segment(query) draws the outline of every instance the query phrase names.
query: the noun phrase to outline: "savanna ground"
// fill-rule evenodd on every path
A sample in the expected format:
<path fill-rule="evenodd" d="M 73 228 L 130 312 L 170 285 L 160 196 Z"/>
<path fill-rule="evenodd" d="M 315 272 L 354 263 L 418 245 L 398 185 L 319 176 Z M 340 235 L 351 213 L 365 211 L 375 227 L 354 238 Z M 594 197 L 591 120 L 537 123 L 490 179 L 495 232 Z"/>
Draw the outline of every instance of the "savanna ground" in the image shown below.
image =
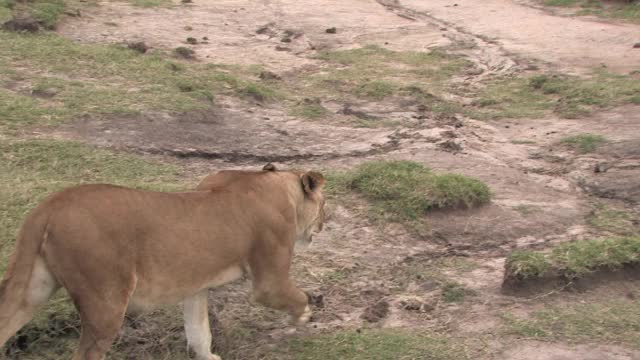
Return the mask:
<path fill-rule="evenodd" d="M 376 0 L 331 1 L 285 0 L 195 0 L 189 3 L 166 0 L 97 1 L 81 0 L 0 0 L 0 20 L 32 19 L 16 26 L 41 30 L 35 33 L 0 30 L 0 270 L 4 270 L 19 225 L 28 210 L 49 192 L 77 183 L 106 182 L 167 191 L 193 188 L 202 177 L 215 170 L 231 168 L 258 169 L 270 160 L 283 168 L 298 167 L 322 170 L 329 179 L 328 219 L 323 233 L 295 257 L 293 273 L 301 287 L 313 294 L 315 314 L 309 326 L 292 330 L 284 315 L 248 303 L 249 284 L 239 282 L 210 292 L 215 351 L 226 359 L 640 359 L 640 288 L 637 265 L 640 247 L 640 44 L 640 3 L 581 0 Z M 63 293 L 13 339 L 0 356 L 9 359 L 68 359 L 78 338 L 79 319 Z M 109 357 L 113 359 L 187 359 L 179 307 L 168 307 L 127 321 Z"/>

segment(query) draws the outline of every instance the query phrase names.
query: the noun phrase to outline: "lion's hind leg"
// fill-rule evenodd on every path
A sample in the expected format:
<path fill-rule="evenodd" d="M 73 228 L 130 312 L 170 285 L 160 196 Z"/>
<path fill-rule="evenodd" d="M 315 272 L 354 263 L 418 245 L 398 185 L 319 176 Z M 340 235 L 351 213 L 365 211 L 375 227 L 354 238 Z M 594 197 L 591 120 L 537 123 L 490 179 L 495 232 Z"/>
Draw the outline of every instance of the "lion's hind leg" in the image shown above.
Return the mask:
<path fill-rule="evenodd" d="M 11 314 L 7 314 L 8 316 L 0 318 L 0 346 L 3 344 L 30 320 L 31 320 L 35 313 L 41 306 L 45 304 L 52 294 L 57 290 L 59 286 L 41 257 L 36 257 L 33 268 L 24 297 L 15 305 L 11 304 L 12 308 Z M 1 308 L 0 312 L 3 312 Z"/>

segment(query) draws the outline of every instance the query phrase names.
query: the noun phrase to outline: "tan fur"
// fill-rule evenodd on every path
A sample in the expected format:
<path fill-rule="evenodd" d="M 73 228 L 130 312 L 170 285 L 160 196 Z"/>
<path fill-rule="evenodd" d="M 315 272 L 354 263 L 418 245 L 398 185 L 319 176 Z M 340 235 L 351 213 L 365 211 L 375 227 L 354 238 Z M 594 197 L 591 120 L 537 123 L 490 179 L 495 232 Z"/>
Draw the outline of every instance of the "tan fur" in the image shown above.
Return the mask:
<path fill-rule="evenodd" d="M 323 219 L 323 176 L 315 172 L 278 171 L 271 164 L 265 171 L 223 171 L 206 177 L 194 192 L 170 193 L 143 191 L 108 185 L 86 185 L 74 187 L 49 196 L 30 214 L 23 225 L 8 269 L 0 286 L 0 346 L 32 317 L 35 312 L 60 285 L 67 289 L 82 318 L 82 335 L 74 360 L 102 360 L 120 329 L 126 311 L 144 310 L 165 304 L 184 302 L 185 324 L 190 348 L 199 360 L 220 359 L 210 352 L 211 334 L 208 324 L 206 289 L 222 285 L 240 277 L 249 270 L 253 285 L 253 298 L 264 305 L 289 312 L 295 321 L 301 323 L 308 321 L 310 313 L 306 294 L 295 286 L 288 275 L 295 242 L 311 242 L 312 231 L 320 231 Z"/>

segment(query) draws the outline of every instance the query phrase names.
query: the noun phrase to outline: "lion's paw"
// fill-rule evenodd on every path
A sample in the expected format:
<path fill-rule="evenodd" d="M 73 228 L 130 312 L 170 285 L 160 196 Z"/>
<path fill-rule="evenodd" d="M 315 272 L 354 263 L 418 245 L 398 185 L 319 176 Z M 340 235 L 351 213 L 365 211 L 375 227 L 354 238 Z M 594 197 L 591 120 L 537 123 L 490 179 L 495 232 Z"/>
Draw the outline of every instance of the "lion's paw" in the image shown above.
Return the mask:
<path fill-rule="evenodd" d="M 302 315 L 295 321 L 296 325 L 303 325 L 309 322 L 311 318 L 312 314 L 312 312 L 308 304 L 306 306 Z"/>

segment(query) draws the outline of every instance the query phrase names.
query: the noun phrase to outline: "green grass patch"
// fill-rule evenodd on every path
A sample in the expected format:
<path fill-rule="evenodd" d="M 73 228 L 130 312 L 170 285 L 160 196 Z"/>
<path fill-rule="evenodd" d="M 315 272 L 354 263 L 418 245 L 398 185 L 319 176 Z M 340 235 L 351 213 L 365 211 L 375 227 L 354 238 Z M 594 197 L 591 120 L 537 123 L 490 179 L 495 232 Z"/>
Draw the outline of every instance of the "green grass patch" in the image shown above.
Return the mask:
<path fill-rule="evenodd" d="M 149 111 L 183 112 L 208 108 L 217 93 L 266 100 L 274 98 L 277 93 L 267 86 L 248 80 L 251 71 L 232 66 L 174 62 L 168 55 L 158 52 L 144 54 L 116 45 L 81 44 L 73 42 L 51 33 L 33 35 L 0 32 L 0 74 L 4 75 L 0 83 L 7 85 L 13 82 L 20 83 L 22 88 L 30 89 L 34 92 L 0 89 L 0 128 L 16 129 L 25 125 L 57 123 L 85 115 L 132 114 Z M 39 91 L 51 89 L 47 97 L 38 96 Z"/>
<path fill-rule="evenodd" d="M 291 115 L 300 117 L 308 119 L 320 119 L 330 114 L 330 112 L 321 104 L 319 99 L 305 99 L 293 107 L 291 111 Z"/>
<path fill-rule="evenodd" d="M 578 241 L 562 244 L 552 249 L 551 253 L 543 253 L 531 251 L 515 251 L 506 259 L 505 274 L 506 278 L 514 278 L 518 280 L 540 278 L 550 274 L 561 275 L 567 278 L 580 277 L 600 269 L 609 269 L 614 270 L 626 265 L 637 265 L 640 261 L 640 237 L 620 237 L 591 240 Z"/>
<path fill-rule="evenodd" d="M 396 85 L 387 81 L 379 80 L 373 80 L 361 84 L 355 89 L 355 93 L 359 96 L 364 98 L 368 98 L 376 100 L 380 100 L 390 96 L 396 93 L 397 89 Z"/>
<path fill-rule="evenodd" d="M 510 254 L 506 261 L 506 265 L 505 266 L 509 273 L 509 276 L 520 279 L 537 278 L 541 278 L 550 271 L 552 265 L 549 259 L 543 254 L 538 252 L 522 250 L 518 250 Z"/>
<path fill-rule="evenodd" d="M 574 6 L 581 0 L 544 0 L 544 5 L 549 6 L 559 6 L 563 7 Z"/>
<path fill-rule="evenodd" d="M 129 0 L 130 3 L 134 6 L 145 8 L 160 7 L 168 7 L 174 5 L 172 1 L 170 0 Z"/>
<path fill-rule="evenodd" d="M 564 138 L 559 143 L 564 144 L 577 151 L 584 154 L 589 153 L 596 151 L 599 146 L 603 144 L 607 141 L 605 137 L 601 135 L 585 133 Z"/>
<path fill-rule="evenodd" d="M 343 330 L 323 335 L 297 339 L 291 343 L 291 353 L 295 354 L 295 359 L 302 360 L 347 359 L 354 360 L 413 359 L 447 360 L 470 359 L 464 343 L 453 339 L 413 330 L 371 330 L 357 331 Z"/>
<path fill-rule="evenodd" d="M 459 303 L 463 302 L 468 295 L 473 295 L 476 293 L 471 290 L 464 287 L 463 285 L 456 282 L 446 282 L 442 288 L 442 298 L 445 302 L 450 303 Z"/>
<path fill-rule="evenodd" d="M 14 17 L 22 17 L 29 16 L 37 21 L 46 29 L 54 29 L 60 20 L 67 8 L 67 3 L 63 0 L 32 0 L 26 1 L 0 0 L 0 22 L 4 22 Z"/>
<path fill-rule="evenodd" d="M 341 101 L 358 99 L 374 101 L 397 97 L 409 98 L 435 112 L 439 112 L 448 109 L 441 95 L 447 92 L 449 80 L 469 67 L 471 63 L 461 57 L 448 54 L 440 50 L 434 50 L 429 52 L 393 51 L 374 45 L 369 45 L 356 49 L 322 52 L 315 58 L 324 61 L 329 65 L 312 72 L 301 73 L 294 83 L 289 83 L 294 87 L 290 92 L 308 98 L 319 97 L 337 99 Z"/>
<path fill-rule="evenodd" d="M 603 71 L 599 71 L 587 78 L 557 75 L 537 75 L 527 78 L 514 77 L 491 80 L 484 89 L 478 94 L 478 98 L 473 102 L 474 110 L 467 112 L 471 116 L 484 119 L 519 118 L 538 118 L 552 112 L 564 118 L 578 118 L 589 114 L 594 111 L 612 106 L 633 102 L 635 97 L 640 91 L 640 81 L 630 76 L 614 74 Z"/>
<path fill-rule="evenodd" d="M 575 8 L 577 15 L 594 15 L 609 18 L 619 19 L 631 22 L 640 22 L 640 3 L 634 1 L 625 3 L 621 2 L 607 2 L 596 0 L 543 0 L 543 4 L 547 6 L 551 6 Z"/>
<path fill-rule="evenodd" d="M 466 207 L 472 207 L 488 202 L 491 196 L 490 188 L 484 183 L 476 179 L 461 175 L 448 173 L 438 174 L 418 163 L 409 161 L 377 161 L 364 164 L 349 172 L 333 175 L 330 179 L 331 184 L 328 188 L 330 192 L 350 190 L 356 191 L 372 202 L 376 212 L 386 217 L 390 217 L 396 220 L 412 221 L 419 220 L 430 210 L 435 209 Z"/>
<path fill-rule="evenodd" d="M 280 96 L 278 93 L 270 87 L 255 83 L 248 83 L 241 86 L 237 89 L 237 93 L 245 97 L 253 99 L 259 101 L 265 101 L 274 99 Z"/>
<path fill-rule="evenodd" d="M 596 229 L 609 232 L 618 235 L 632 235 L 638 232 L 633 226 L 631 215 L 625 211 L 616 210 L 599 203 L 588 217 L 588 223 Z"/>
<path fill-rule="evenodd" d="M 578 342 L 591 342 L 596 341 L 629 345 L 635 348 L 640 348 L 640 301 L 617 301 L 615 302 L 593 303 L 580 304 L 576 303 L 566 306 L 555 306 L 534 313 L 527 319 L 507 315 L 503 318 L 505 322 L 507 332 L 528 338 L 544 340 L 568 340 Z"/>

